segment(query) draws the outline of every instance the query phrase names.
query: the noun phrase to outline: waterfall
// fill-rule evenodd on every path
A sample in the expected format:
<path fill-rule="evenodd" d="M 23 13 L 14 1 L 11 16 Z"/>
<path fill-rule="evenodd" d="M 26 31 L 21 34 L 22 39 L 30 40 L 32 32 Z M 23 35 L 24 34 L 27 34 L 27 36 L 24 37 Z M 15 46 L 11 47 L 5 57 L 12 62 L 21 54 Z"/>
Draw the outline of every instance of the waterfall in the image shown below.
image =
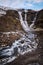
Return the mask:
<path fill-rule="evenodd" d="M 37 17 L 37 13 L 36 13 L 31 25 L 29 27 L 27 22 L 26 18 L 27 20 L 27 10 L 24 10 L 25 14 L 25 18 L 24 19 L 26 20 L 23 20 L 22 13 L 22 11 L 18 11 L 20 22 L 22 26 L 22 27 L 26 33 L 27 32 L 33 30 L 32 27 L 33 27 Z"/>
<path fill-rule="evenodd" d="M 27 10 L 23 10 L 25 11 L 25 18 L 24 22 L 27 28 L 28 26 L 28 30 L 29 29 L 27 21 Z"/>
<path fill-rule="evenodd" d="M 36 13 L 31 25 L 30 26 L 31 29 L 33 27 L 37 17 L 37 13 Z"/>
<path fill-rule="evenodd" d="M 27 22 L 26 18 L 27 16 L 26 12 L 27 12 L 25 9 L 25 20 L 23 20 L 22 13 L 21 11 L 18 11 L 20 20 L 20 22 L 24 30 L 24 31 L 28 32 L 30 30 L 28 25 Z"/>

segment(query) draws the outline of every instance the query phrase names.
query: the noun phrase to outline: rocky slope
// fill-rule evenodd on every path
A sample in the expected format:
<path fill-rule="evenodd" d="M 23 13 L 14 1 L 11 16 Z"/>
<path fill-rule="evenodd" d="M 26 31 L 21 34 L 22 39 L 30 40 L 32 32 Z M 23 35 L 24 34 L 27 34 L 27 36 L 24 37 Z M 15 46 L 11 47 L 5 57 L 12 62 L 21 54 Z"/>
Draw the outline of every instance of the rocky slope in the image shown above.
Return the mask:
<path fill-rule="evenodd" d="M 38 12 L 36 22 L 35 21 L 36 27 L 38 27 L 43 28 L 43 9 Z"/>
<path fill-rule="evenodd" d="M 7 12 L 6 10 L 6 15 L 0 16 L 0 32 L 4 31 L 2 32 L 9 31 L 13 31 L 20 30 L 22 28 L 20 23 L 19 20 L 15 19 L 18 18 L 18 14 L 17 11 L 8 10 Z"/>

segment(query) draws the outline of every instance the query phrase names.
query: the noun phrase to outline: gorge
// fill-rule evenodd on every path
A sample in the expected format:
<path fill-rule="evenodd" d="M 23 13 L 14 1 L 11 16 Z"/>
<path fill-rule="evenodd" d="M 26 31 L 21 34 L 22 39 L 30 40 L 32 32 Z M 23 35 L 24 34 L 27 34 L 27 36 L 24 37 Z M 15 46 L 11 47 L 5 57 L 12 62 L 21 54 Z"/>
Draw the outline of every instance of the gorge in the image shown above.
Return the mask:
<path fill-rule="evenodd" d="M 19 10 L 5 10 L 6 14 L 0 14 L 3 16 L 0 16 L 0 65 L 10 65 L 8 64 L 12 65 L 16 64 L 14 65 L 39 65 L 43 63 L 41 62 L 43 59 L 40 58 L 42 58 L 41 54 L 42 56 L 41 52 L 42 54 L 42 49 L 43 45 L 42 47 L 43 39 L 43 26 L 42 28 L 39 22 L 39 26 L 38 24 L 39 28 L 41 28 L 41 32 L 40 29 L 38 32 L 37 27 L 36 21 L 37 22 L 38 22 L 40 21 L 38 20 L 43 21 L 42 19 L 43 17 L 39 12 L 42 12 L 43 14 L 43 10 L 37 12 L 37 11 L 30 10 L 26 10 L 22 9 L 23 10 L 17 9 Z M 41 19 L 38 19 L 38 16 L 39 14 Z M 34 28 L 35 25 L 36 31 Z M 41 33 L 41 37 L 40 35 Z"/>

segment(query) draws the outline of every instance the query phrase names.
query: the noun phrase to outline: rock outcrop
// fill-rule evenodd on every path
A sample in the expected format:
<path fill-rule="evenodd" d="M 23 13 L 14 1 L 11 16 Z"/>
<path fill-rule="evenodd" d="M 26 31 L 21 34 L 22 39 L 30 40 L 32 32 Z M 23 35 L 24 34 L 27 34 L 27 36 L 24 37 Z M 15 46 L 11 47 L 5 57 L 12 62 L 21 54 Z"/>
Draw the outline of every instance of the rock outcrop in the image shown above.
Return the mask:
<path fill-rule="evenodd" d="M 43 28 L 43 9 L 39 11 L 37 15 L 37 18 L 35 23 L 36 27 L 38 27 Z"/>

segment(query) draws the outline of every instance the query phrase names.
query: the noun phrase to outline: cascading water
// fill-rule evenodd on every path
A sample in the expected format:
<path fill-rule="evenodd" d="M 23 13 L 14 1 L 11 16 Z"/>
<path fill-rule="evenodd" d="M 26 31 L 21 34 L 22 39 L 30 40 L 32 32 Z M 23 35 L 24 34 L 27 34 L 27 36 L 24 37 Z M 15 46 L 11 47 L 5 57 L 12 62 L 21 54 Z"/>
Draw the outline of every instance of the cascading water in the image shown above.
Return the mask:
<path fill-rule="evenodd" d="M 26 13 L 27 11 L 25 9 L 25 20 L 23 20 L 22 13 L 21 11 L 18 11 L 19 15 L 20 22 L 22 26 L 22 27 L 26 32 L 30 31 L 29 27 L 26 20 L 27 14 Z"/>
<path fill-rule="evenodd" d="M 37 17 L 37 11 L 36 13 L 31 25 L 29 27 L 27 22 L 26 18 L 27 20 L 27 10 L 24 10 L 25 14 L 25 20 L 23 20 L 22 13 L 21 11 L 18 11 L 19 15 L 20 21 L 21 24 L 23 29 L 24 29 L 24 31 L 28 32 L 34 29 L 31 28 L 33 27 Z"/>
<path fill-rule="evenodd" d="M 23 10 L 25 11 L 25 18 L 24 22 L 27 28 L 29 28 L 27 21 L 27 10 Z"/>
<path fill-rule="evenodd" d="M 38 44 L 37 43 L 37 39 L 35 34 L 34 36 L 34 34 L 30 32 L 29 34 L 24 33 L 26 34 L 17 33 L 23 36 L 18 40 L 14 40 L 16 41 L 11 45 L 11 47 L 8 46 L 8 47 L 0 49 L 0 57 L 2 57 L 2 61 L 0 61 L 0 64 L 3 65 L 8 63 L 11 62 L 20 55 L 24 55 L 26 53 L 31 52 L 33 52 L 31 51 L 36 49 Z M 30 30 L 30 29 L 35 21 L 36 19 L 36 15 L 33 22 L 30 26 L 29 28 L 26 18 L 27 18 L 27 13 L 26 15 L 27 11 L 28 10 L 24 10 L 25 12 L 25 20 L 23 22 L 22 12 L 20 11 L 18 11 L 21 25 L 23 26 L 21 27 L 25 30 L 24 31 L 28 33 Z M 7 32 L 6 34 L 8 35 Z M 14 32 L 13 33 L 14 35 Z M 9 34 L 10 34 L 10 33 L 9 32 Z M 22 41 L 23 41 L 23 42 L 22 43 Z"/>

